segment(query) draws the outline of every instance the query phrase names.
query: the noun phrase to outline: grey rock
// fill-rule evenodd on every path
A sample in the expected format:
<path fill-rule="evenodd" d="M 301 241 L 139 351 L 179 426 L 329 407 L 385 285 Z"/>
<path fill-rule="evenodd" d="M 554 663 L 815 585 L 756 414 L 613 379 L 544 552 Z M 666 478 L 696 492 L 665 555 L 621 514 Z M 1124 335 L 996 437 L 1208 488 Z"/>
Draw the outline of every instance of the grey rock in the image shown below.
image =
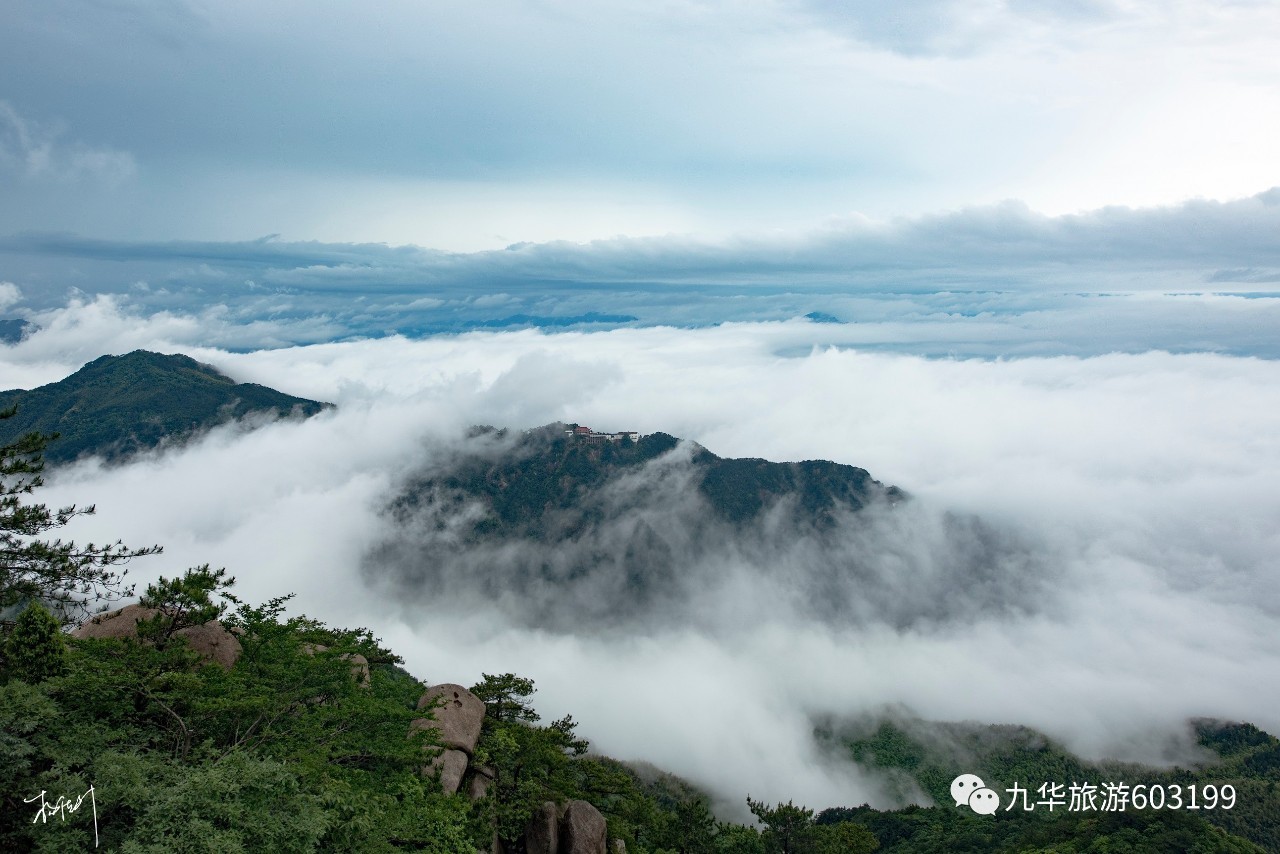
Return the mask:
<path fill-rule="evenodd" d="M 342 659 L 351 662 L 351 668 L 352 676 L 362 687 L 369 688 L 370 680 L 369 664 L 366 657 L 358 653 L 345 653 L 339 656 Z"/>
<path fill-rule="evenodd" d="M 526 854 L 560 854 L 559 818 L 557 806 L 551 802 L 545 802 L 534 812 L 525 828 L 524 835 Z"/>
<path fill-rule="evenodd" d="M 607 830 L 605 819 L 595 807 L 586 801 L 572 800 L 566 806 L 560 824 L 561 847 L 560 854 L 606 854 L 606 844 Z"/>
<path fill-rule="evenodd" d="M 338 658 L 352 662 L 351 670 L 352 676 L 362 687 L 369 687 L 370 682 L 369 667 L 366 657 L 358 653 L 343 653 Z M 329 650 L 326 645 L 310 643 L 304 643 L 301 648 L 306 654 L 311 655 Z"/>
<path fill-rule="evenodd" d="M 479 737 L 485 714 L 485 703 L 461 685 L 444 684 L 430 687 L 418 701 L 418 709 L 424 709 L 439 697 L 444 701 L 434 710 L 434 720 L 416 719 L 413 725 L 427 726 L 438 730 L 441 744 L 448 748 L 464 751 L 469 755 L 473 754 Z"/>
<path fill-rule="evenodd" d="M 108 638 L 117 639 L 137 636 L 137 623 L 151 619 L 158 613 L 158 609 L 146 608 L 139 604 L 131 604 L 115 611 L 97 615 L 84 623 L 71 633 L 73 637 L 81 638 L 104 639 Z"/>
<path fill-rule="evenodd" d="M 494 772 L 490 766 L 481 766 L 472 769 L 472 774 L 467 791 L 468 797 L 473 800 L 479 800 L 487 795 L 494 780 Z"/>
<path fill-rule="evenodd" d="M 230 632 L 218 621 L 214 620 L 204 624 L 183 628 L 174 633 L 174 637 L 184 638 L 188 644 L 203 660 L 214 662 L 227 669 L 234 665 L 242 652 L 242 647 L 235 635 Z M 138 623 L 150 619 L 160 613 L 158 609 L 146 608 L 139 604 L 132 604 L 112 612 L 98 615 L 85 622 L 72 633 L 73 637 L 89 639 L 118 639 L 137 636 Z"/>
<path fill-rule="evenodd" d="M 451 749 L 446 749 L 436 756 L 432 758 L 422 770 L 424 776 L 438 776 L 443 791 L 447 794 L 456 794 L 468 768 L 469 758 L 465 752 Z"/>
<path fill-rule="evenodd" d="M 217 621 L 206 623 L 181 629 L 174 633 L 174 637 L 183 637 L 190 647 L 204 659 L 215 663 L 226 669 L 230 669 L 240 657 L 243 649 L 238 639 Z"/>

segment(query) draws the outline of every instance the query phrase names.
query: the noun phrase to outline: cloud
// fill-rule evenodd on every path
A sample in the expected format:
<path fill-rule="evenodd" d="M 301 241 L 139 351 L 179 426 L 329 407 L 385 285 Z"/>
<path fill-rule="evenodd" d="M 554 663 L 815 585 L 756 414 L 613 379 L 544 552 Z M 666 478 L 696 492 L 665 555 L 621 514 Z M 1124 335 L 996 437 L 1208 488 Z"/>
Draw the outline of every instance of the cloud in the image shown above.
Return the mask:
<path fill-rule="evenodd" d="M 101 197 L 24 193 L 0 199 L 0 229 L 74 230 L 126 239 L 221 238 L 272 233 L 334 241 L 417 241 L 455 250 L 496 247 L 520 241 L 661 235 L 676 229 L 714 236 L 745 229 L 795 228 L 853 212 L 888 217 L 1015 197 L 1055 213 L 1109 204 L 1155 204 L 1194 197 L 1231 198 L 1280 182 L 1273 157 L 1278 129 L 1270 97 L 1277 81 L 1268 38 L 1277 23 L 1273 4 L 993 2 L 930 0 L 892 5 L 804 0 L 761 2 L 500 4 L 492 7 L 392 2 L 375 18 L 349 3 L 334 4 L 330 15 L 307 15 L 305 5 L 229 2 L 197 8 L 178 4 L 99 4 L 73 14 L 65 4 L 14 0 L 0 43 L 0 80 L 23 81 L 9 97 L 28 141 L 11 148 L 24 170 L 41 160 L 50 133 L 37 133 L 31 117 L 67 117 L 85 148 L 55 138 L 53 172 L 128 173 L 124 151 L 147 167 L 124 192 Z"/>
<path fill-rule="evenodd" d="M 1156 208 L 1111 207 L 1080 214 L 1047 216 L 1017 202 L 971 207 L 944 213 L 882 221 L 859 218 L 832 221 L 826 228 L 779 234 L 745 234 L 722 240 L 677 236 L 524 244 L 499 251 L 451 253 L 410 246 L 274 241 L 216 242 L 125 242 L 49 234 L 19 234 L 0 239 L 0 250 L 43 257 L 143 263 L 197 262 L 259 271 L 255 280 L 316 291 L 386 289 L 407 290 L 429 284 L 471 286 L 481 282 L 671 285 L 766 283 L 779 280 L 827 287 L 935 288 L 942 284 L 999 284 L 1033 289 L 1048 284 L 1079 286 L 1081 265 L 1105 283 L 1126 282 L 1162 288 L 1214 274 L 1227 277 L 1244 264 L 1250 277 L 1280 267 L 1280 187 L 1247 198 L 1224 202 L 1197 200 Z M 496 291 L 481 297 L 482 305 L 510 295 Z"/>
<path fill-rule="evenodd" d="M 1003 3 L 978 4 L 944 0 L 917 0 L 886 6 L 864 3 L 843 3 L 836 0 L 799 0 L 790 4 L 817 26 L 877 48 L 888 50 L 909 57 L 938 57 L 960 58 L 1003 50 L 1014 38 L 1045 44 L 1051 29 L 1060 41 L 1069 41 L 1084 32 L 1096 33 L 1117 20 L 1132 26 L 1151 25 L 1161 17 L 1159 7 L 1151 3 L 1118 4 L 1107 0 L 1086 0 L 1082 2 L 1064 2 L 1060 0 L 1013 0 Z"/>
<path fill-rule="evenodd" d="M 412 246 L 275 240 L 128 242 L 44 234 L 21 234 L 0 238 L 0 274 L 22 286 L 25 311 L 60 312 L 72 287 L 82 300 L 109 295 L 116 311 L 133 316 L 204 316 L 217 311 L 236 327 L 213 344 L 238 348 L 399 333 L 411 336 L 503 326 L 698 325 L 797 318 L 818 310 L 845 322 L 822 333 L 823 343 L 896 349 L 933 355 L 1050 355 L 1162 349 L 1276 356 L 1280 351 L 1268 329 L 1280 306 L 1273 286 L 1280 269 L 1280 189 L 1229 202 L 1196 201 L 1163 208 L 1107 208 L 1083 214 L 1047 216 L 1015 202 L 887 222 L 857 218 L 791 234 L 757 234 L 717 240 L 681 236 L 525 244 L 495 251 L 452 253 Z"/>
<path fill-rule="evenodd" d="M 0 169 L 20 178 L 39 181 L 46 180 L 62 183 L 74 183 L 86 180 L 96 181 L 109 186 L 119 185 L 136 174 L 136 165 L 132 155 L 124 151 L 91 147 L 79 141 L 62 142 L 63 131 L 50 129 L 25 118 L 7 101 L 0 100 Z"/>
<path fill-rule="evenodd" d="M 237 378 L 340 404 L 337 410 L 299 424 L 275 424 L 248 434 L 220 428 L 197 445 L 106 471 L 88 463 L 52 476 L 43 501 L 98 503 L 98 515 L 77 521 L 70 537 L 166 545 L 165 556 L 134 566 L 139 581 L 208 561 L 231 568 L 250 601 L 297 590 L 299 610 L 334 623 L 372 626 L 427 680 L 471 682 L 484 673 L 516 671 L 537 680 L 543 715 L 573 714 L 598 749 L 686 774 L 738 809 L 745 795 L 825 805 L 893 802 L 878 780 L 826 758 L 810 738 L 813 718 L 854 717 L 898 706 L 929 719 L 1020 723 L 1036 727 L 1088 754 L 1167 760 L 1167 739 L 1185 739 L 1184 719 L 1197 714 L 1249 720 L 1275 732 L 1280 705 L 1275 520 L 1280 513 L 1280 362 L 1253 358 L 1160 352 L 998 360 L 933 359 L 823 345 L 825 325 L 801 322 L 558 333 L 484 332 L 412 341 L 397 337 L 235 353 L 196 344 L 181 348 Z M 778 566 L 751 554 L 718 556 L 726 570 L 750 570 L 691 602 L 691 617 L 601 631 L 589 623 L 528 628 L 494 607 L 436 599 L 392 600 L 370 578 L 370 555 L 396 531 L 382 509 L 414 470 L 448 464 L 471 423 L 529 426 L 570 419 L 604 428 L 662 430 L 696 440 L 718 454 L 788 460 L 823 458 L 856 465 L 913 493 L 913 513 L 848 540 L 887 560 L 864 605 L 899 605 L 910 619 L 813 620 L 775 593 L 814 568 L 802 543 L 781 543 Z M 949 515 L 974 515 L 1032 557 L 979 582 L 950 563 L 938 525 Z M 0 352 L 0 378 L 80 360 L 83 344 L 70 335 L 65 353 L 37 336 Z M 135 318 L 134 343 L 164 328 Z M 1027 603 L 1030 607 L 988 607 L 989 601 Z"/>
<path fill-rule="evenodd" d="M 22 297 L 21 289 L 15 283 L 4 281 L 0 281 L 0 311 L 6 310 L 15 304 L 21 301 Z"/>

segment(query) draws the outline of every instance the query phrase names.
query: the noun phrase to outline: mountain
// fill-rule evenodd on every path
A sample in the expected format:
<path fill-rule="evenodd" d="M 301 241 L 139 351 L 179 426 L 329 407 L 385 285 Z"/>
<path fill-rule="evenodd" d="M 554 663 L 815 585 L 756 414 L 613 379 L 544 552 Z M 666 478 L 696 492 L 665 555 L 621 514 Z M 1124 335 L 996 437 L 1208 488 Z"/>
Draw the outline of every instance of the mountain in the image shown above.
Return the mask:
<path fill-rule="evenodd" d="M 396 504 L 401 511 L 418 505 L 440 491 L 460 493 L 482 500 L 491 512 L 472 529 L 474 537 L 515 536 L 557 540 L 574 537 L 603 516 L 605 499 L 594 494 L 629 477 L 633 501 L 643 504 L 644 490 L 662 475 L 652 470 L 649 481 L 642 477 L 647 465 L 676 450 L 681 440 L 662 432 L 637 437 L 607 438 L 610 434 L 573 435 L 576 426 L 557 423 L 518 434 L 489 427 L 473 428 L 471 438 L 493 440 L 487 448 L 473 444 L 475 453 L 461 455 L 449 472 L 436 472 L 412 482 Z M 737 459 L 720 457 L 694 444 L 689 453 L 690 482 L 681 486 L 693 488 L 716 518 L 739 528 L 757 523 L 764 512 L 784 499 L 793 500 L 792 516 L 828 528 L 841 512 L 856 511 L 873 502 L 897 503 L 906 497 L 897 487 L 886 487 L 862 469 L 829 461 L 775 462 L 754 458 Z"/>
<path fill-rule="evenodd" d="M 139 350 L 125 355 L 99 357 L 65 379 L 35 389 L 0 391 L 0 410 L 17 406 L 16 416 L 0 421 L 0 443 L 9 443 L 27 432 L 60 433 L 60 438 L 48 445 L 44 458 L 52 464 L 68 462 L 87 455 L 98 455 L 115 462 L 164 442 L 182 441 L 219 424 L 251 415 L 308 417 L 331 405 L 288 395 L 257 384 L 238 382 L 184 355 L 167 355 Z"/>
<path fill-rule="evenodd" d="M 20 342 L 26 335 L 35 330 L 35 326 L 25 319 L 6 318 L 0 320 L 0 342 L 12 344 Z"/>
<path fill-rule="evenodd" d="M 1280 740 L 1248 723 L 1201 719 L 1189 722 L 1202 755 L 1194 762 L 1171 768 L 1082 759 L 1036 730 L 1020 726 L 935 722 L 899 717 L 819 726 L 818 736 L 828 747 L 887 778 L 887 787 L 899 793 L 924 793 L 937 807 L 879 811 L 866 806 L 826 809 L 816 817 L 819 824 L 857 822 L 873 830 L 886 852 L 938 851 L 937 839 L 944 839 L 947 851 L 1280 851 L 1280 800 L 1275 796 L 1280 777 Z M 994 817 L 977 816 L 965 805 L 955 806 L 950 785 L 961 774 L 974 775 L 1001 796 L 1002 807 Z M 1107 804 L 1115 783 L 1123 783 L 1141 799 Z M 1040 785 L 1059 783 L 1063 800 L 1051 809 L 1046 801 L 1059 795 Z M 1009 810 L 1019 786 L 1028 791 L 1028 800 Z M 1086 792 L 1088 785 L 1096 787 L 1096 800 Z"/>
<path fill-rule="evenodd" d="M 574 425 L 554 424 L 524 432 L 475 427 L 468 437 L 435 446 L 387 504 L 383 538 L 366 553 L 363 574 L 400 603 L 441 602 L 501 609 L 513 623 L 556 631 L 644 625 L 705 625 L 731 615 L 739 624 L 785 613 L 829 623 L 883 622 L 896 627 L 962 621 L 1011 608 L 1026 610 L 1042 599 L 1035 552 L 975 518 L 939 512 L 876 480 L 864 469 L 828 461 L 778 462 L 720 457 L 696 443 L 658 432 L 641 437 L 573 432 Z"/>

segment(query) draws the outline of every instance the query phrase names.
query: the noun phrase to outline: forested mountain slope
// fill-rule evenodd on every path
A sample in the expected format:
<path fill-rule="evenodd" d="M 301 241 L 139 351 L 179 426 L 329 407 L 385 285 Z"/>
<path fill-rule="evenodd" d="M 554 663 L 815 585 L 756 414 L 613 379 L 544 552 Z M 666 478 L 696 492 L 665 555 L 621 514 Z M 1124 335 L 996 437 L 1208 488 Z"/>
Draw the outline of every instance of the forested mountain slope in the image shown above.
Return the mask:
<path fill-rule="evenodd" d="M 26 432 L 59 433 L 59 439 L 49 445 L 45 458 L 52 463 L 68 462 L 84 455 L 96 455 L 115 461 L 166 442 L 181 441 L 219 424 L 254 414 L 266 416 L 312 416 L 328 405 L 289 395 L 254 383 L 240 383 L 184 355 L 165 355 L 141 350 L 120 356 L 101 356 L 65 379 L 35 389 L 0 391 L 0 410 L 17 406 L 17 415 L 0 423 L 0 443 L 9 443 Z"/>

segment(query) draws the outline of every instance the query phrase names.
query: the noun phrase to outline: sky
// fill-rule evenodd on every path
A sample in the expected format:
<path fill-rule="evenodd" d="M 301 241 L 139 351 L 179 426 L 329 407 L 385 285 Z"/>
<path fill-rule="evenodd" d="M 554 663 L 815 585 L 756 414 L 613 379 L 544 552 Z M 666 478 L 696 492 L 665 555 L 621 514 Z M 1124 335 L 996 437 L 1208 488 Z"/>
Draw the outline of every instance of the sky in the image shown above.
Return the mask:
<path fill-rule="evenodd" d="M 843 343 L 939 356 L 1005 356 L 1199 350 L 1276 357 L 1275 300 L 1280 287 L 1280 65 L 1273 57 L 1280 12 L 1275 3 L 1011 0 L 877 4 L 823 0 L 463 3 L 324 4 L 99 0 L 73 3 L 17 1 L 6 6 L 0 55 L 0 313 L 40 325 L 66 305 L 102 299 L 141 318 L 161 313 L 199 317 L 204 342 L 245 349 L 400 334 L 412 337 L 488 328 L 610 328 L 785 320 L 812 314 L 846 323 Z"/>
<path fill-rule="evenodd" d="M 895 802 L 875 775 L 824 755 L 811 737 L 815 719 L 885 714 L 1034 725 L 1086 755 L 1190 762 L 1186 719 L 1214 715 L 1280 730 L 1276 517 L 1280 517 L 1280 61 L 1280 6 L 1268 0 L 921 0 L 891 4 L 829 0 L 300 3 L 9 0 L 0 16 L 0 321 L 0 388 L 28 388 L 63 378 L 97 356 L 142 348 L 191 354 L 235 378 L 338 404 L 308 423 L 216 431 L 199 443 L 107 470 L 90 461 L 50 477 L 48 502 L 99 504 L 69 536 L 167 547 L 163 558 L 136 567 L 139 581 L 208 562 L 227 566 L 251 601 L 296 590 L 298 609 L 337 625 L 371 625 L 423 680 L 471 683 L 488 671 L 534 677 L 544 717 L 572 713 L 598 749 L 684 773 L 741 814 L 745 795 L 822 806 Z M 393 596 L 368 560 L 390 538 L 384 505 L 406 476 L 456 450 L 470 424 L 531 428 L 557 420 L 681 435 L 722 455 L 849 462 L 914 495 L 911 513 L 877 525 L 862 546 L 893 557 L 924 615 L 968 577 L 947 561 L 947 518 L 974 514 L 1033 559 L 978 598 L 1006 606 L 897 625 L 866 618 L 833 628 L 781 606 L 769 567 L 715 553 L 732 584 L 688 624 L 613 635 L 525 627 L 500 608 Z M 791 579 L 807 577 L 803 554 L 781 551 Z"/>
<path fill-rule="evenodd" d="M 15 1 L 7 4 L 0 36 L 0 233 L 68 232 L 106 240 L 250 240 L 277 233 L 287 240 L 408 244 L 450 251 L 493 249 L 519 242 L 808 231 L 845 216 L 890 220 L 1017 200 L 1044 214 L 1243 198 L 1279 185 L 1276 37 L 1280 11 L 1268 0 L 982 0 L 920 0 L 892 5 L 828 0 L 540 2 L 328 4 L 165 0 Z"/>

